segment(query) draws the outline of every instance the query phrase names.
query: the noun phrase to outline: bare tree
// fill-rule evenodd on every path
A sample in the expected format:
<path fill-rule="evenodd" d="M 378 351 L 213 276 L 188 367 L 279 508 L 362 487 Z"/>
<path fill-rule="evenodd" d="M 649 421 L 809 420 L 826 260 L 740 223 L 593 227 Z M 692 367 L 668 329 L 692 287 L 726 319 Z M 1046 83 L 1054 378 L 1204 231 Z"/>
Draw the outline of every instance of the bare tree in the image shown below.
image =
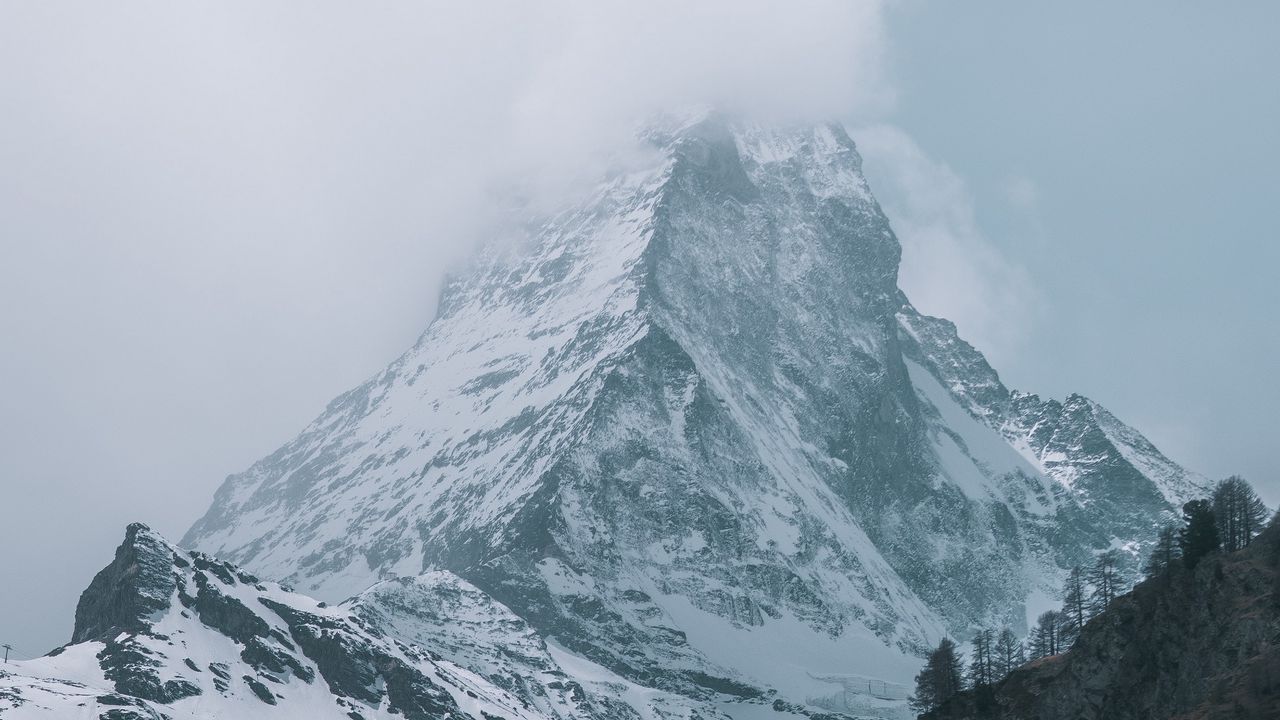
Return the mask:
<path fill-rule="evenodd" d="M 979 632 L 974 638 L 969 671 L 969 680 L 972 687 L 977 688 L 992 685 L 996 680 L 994 652 L 995 634 L 993 630 L 987 629 Z"/>
<path fill-rule="evenodd" d="M 1063 597 L 1064 606 L 1062 611 L 1061 640 L 1063 647 L 1068 649 L 1078 636 L 1089 616 L 1088 600 L 1086 594 L 1086 585 L 1083 570 L 1077 565 L 1069 573 L 1064 584 Z"/>
<path fill-rule="evenodd" d="M 1117 596 L 1123 592 L 1125 583 L 1118 568 L 1119 555 L 1114 549 L 1098 554 L 1093 568 L 1089 571 L 1087 579 L 1092 588 L 1089 600 L 1089 608 L 1093 617 L 1107 609 Z"/>
<path fill-rule="evenodd" d="M 1017 638 L 1014 632 L 1006 626 L 1001 631 L 997 639 L 994 651 L 994 658 L 996 677 L 997 681 L 1002 679 L 1024 662 L 1024 652 L 1023 645 Z"/>
<path fill-rule="evenodd" d="M 1061 613 L 1051 610 L 1043 613 L 1039 616 L 1029 638 L 1030 655 L 1034 659 L 1055 655 L 1062 651 L 1060 644 Z"/>

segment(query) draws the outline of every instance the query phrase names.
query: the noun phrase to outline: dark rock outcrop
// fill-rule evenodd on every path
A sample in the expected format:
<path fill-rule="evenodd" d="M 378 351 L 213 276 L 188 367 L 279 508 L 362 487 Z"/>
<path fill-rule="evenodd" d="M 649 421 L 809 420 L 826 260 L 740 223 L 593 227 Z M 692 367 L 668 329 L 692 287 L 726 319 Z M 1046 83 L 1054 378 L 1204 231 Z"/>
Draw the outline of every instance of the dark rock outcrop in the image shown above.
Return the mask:
<path fill-rule="evenodd" d="M 390 710 L 410 720 L 427 720 L 462 715 L 451 695 L 419 670 L 397 657 L 369 643 L 365 633 L 355 631 L 348 620 L 341 620 L 315 615 L 266 598 L 259 601 L 287 622 L 293 639 L 314 663 L 332 691 L 341 696 L 350 697 L 374 707 L 380 706 L 385 696 Z"/>
<path fill-rule="evenodd" d="M 125 539 L 117 549 L 113 562 L 98 573 L 79 599 L 76 611 L 72 643 L 94 640 L 107 641 L 122 632 L 139 632 L 148 629 L 147 617 L 167 610 L 177 583 L 172 568 L 174 555 L 170 546 L 144 524 L 134 523 L 128 526 Z"/>

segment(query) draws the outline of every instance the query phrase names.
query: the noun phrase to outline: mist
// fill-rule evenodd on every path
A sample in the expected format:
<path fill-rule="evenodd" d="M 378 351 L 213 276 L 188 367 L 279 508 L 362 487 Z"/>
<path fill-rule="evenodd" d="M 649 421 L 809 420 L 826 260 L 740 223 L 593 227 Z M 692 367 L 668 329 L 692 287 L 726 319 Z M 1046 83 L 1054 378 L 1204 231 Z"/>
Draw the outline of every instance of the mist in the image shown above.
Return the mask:
<path fill-rule="evenodd" d="M 431 320 L 442 279 L 479 244 L 507 232 L 503 217 L 515 188 L 530 202 L 556 202 L 636 151 L 636 126 L 654 113 L 708 105 L 768 122 L 838 120 L 848 125 L 867 159 L 868 174 L 904 245 L 903 286 L 921 310 L 953 318 L 963 334 L 1029 389 L 1109 390 L 1096 399 L 1126 408 L 1142 407 L 1167 387 L 1128 395 L 1100 380 L 1122 357 L 1085 369 L 1053 365 L 1054 347 L 1030 344 L 1027 331 L 1073 309 L 1047 301 L 1040 287 L 1055 267 L 1037 267 L 1010 246 L 1073 247 L 1076 240 L 1022 227 L 996 239 L 982 213 L 984 194 L 965 180 L 986 158 L 952 166 L 929 153 L 961 146 L 920 142 L 902 122 L 903 71 L 914 53 L 945 69 L 928 48 L 900 45 L 892 20 L 903 4 L 835 0 L 595 3 L 534 3 L 6 3 L 0 7 L 0 373 L 0 515 L 6 543 L 0 557 L 0 642 L 13 642 L 20 656 L 39 654 L 69 639 L 76 598 L 119 541 L 126 523 L 140 520 L 175 539 L 204 511 L 217 484 L 288 440 L 337 394 L 364 381 L 409 346 Z M 1029 214 L 1038 200 L 1034 163 L 1004 185 L 1017 213 Z M 1185 457 L 1161 440 L 1230 432 L 1220 411 L 1154 440 L 1177 460 Z M 949 113 L 957 104 L 918 112 L 938 127 L 957 128 Z M 1189 365 L 1175 380 L 1190 386 L 1214 370 L 1208 363 Z M 1087 328 L 1111 324 L 1121 337 L 1125 320 L 1117 310 L 1112 319 L 1092 312 Z M 1241 392 L 1263 367 L 1237 374 Z M 1162 238 L 1132 246 L 1157 253 Z M 1207 452 L 1191 459 L 1230 465 Z M 954 131 L 981 136 L 977 124 Z"/>
<path fill-rule="evenodd" d="M 6 576 L 17 581 L 0 598 L 0 617 L 23 619 L 0 634 L 27 654 L 41 653 L 69 638 L 75 600 L 130 521 L 141 520 L 176 539 L 204 509 L 218 483 L 291 437 L 335 396 L 378 370 L 412 342 L 431 319 L 441 280 L 477 243 L 502 229 L 494 224 L 512 184 L 531 196 L 561 197 L 632 147 L 637 124 L 654 112 L 706 105 L 772 120 L 872 116 L 892 103 L 882 72 L 883 24 L 879 3 L 806 2 L 802 9 L 752 2 L 384 4 L 314 3 L 9 3 L 0 15 L 0 165 L 0 323 L 5 403 L 0 418 Z"/>

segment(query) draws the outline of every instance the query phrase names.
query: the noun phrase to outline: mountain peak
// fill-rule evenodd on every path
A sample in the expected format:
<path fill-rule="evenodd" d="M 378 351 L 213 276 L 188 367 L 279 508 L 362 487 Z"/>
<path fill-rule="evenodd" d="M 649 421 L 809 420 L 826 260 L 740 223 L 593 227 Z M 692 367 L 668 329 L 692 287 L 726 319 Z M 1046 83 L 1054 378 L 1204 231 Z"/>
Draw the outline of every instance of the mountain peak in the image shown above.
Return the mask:
<path fill-rule="evenodd" d="M 1025 599 L 1056 590 L 1061 570 L 1118 541 L 1135 549 L 1151 539 L 1186 473 L 1108 413 L 1080 415 L 1007 389 L 989 363 L 944 320 L 917 314 L 896 284 L 901 247 L 866 184 L 854 143 L 838 125 L 769 128 L 710 113 L 651 136 L 657 150 L 650 165 L 607 180 L 515 241 L 501 237 L 481 252 L 471 271 L 449 282 L 439 314 L 415 346 L 377 376 L 337 400 L 293 441 L 224 484 L 184 541 L 334 601 L 384 580 L 447 570 L 561 649 L 632 682 L 686 694 L 782 692 L 850 710 L 878 707 L 879 699 L 845 694 L 856 678 L 910 679 L 920 651 L 945 634 L 997 623 L 1023 628 Z"/>
<path fill-rule="evenodd" d="M 145 627 L 149 617 L 168 608 L 175 587 L 171 570 L 173 548 L 158 534 L 142 523 L 132 523 L 127 527 L 125 538 L 116 551 L 112 563 L 98 573 L 81 596 L 77 606 L 72 641 L 105 640 L 121 632 L 135 632 Z"/>

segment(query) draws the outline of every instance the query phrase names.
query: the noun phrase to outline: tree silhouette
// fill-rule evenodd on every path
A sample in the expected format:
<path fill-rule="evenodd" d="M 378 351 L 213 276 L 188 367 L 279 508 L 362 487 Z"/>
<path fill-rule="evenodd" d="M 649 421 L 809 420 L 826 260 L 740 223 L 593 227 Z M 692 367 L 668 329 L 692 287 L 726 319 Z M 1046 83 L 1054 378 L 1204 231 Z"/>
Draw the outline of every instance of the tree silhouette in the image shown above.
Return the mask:
<path fill-rule="evenodd" d="M 1212 498 L 1213 511 L 1222 549 L 1229 552 L 1238 550 L 1248 545 L 1265 524 L 1268 512 L 1265 505 L 1253 490 L 1249 483 L 1239 476 L 1232 476 L 1222 481 L 1216 486 Z"/>
<path fill-rule="evenodd" d="M 1089 616 L 1084 574 L 1081 567 L 1077 566 L 1072 568 L 1064 583 L 1063 598 L 1064 606 L 1062 611 L 1061 634 L 1061 644 L 1068 649 L 1078 636 Z"/>
<path fill-rule="evenodd" d="M 1189 568 L 1194 568 L 1202 557 L 1219 549 L 1220 543 L 1213 506 L 1210 500 L 1192 500 L 1183 505 L 1184 526 L 1179 537 L 1179 544 L 1184 564 Z"/>
<path fill-rule="evenodd" d="M 998 636 L 993 654 L 995 667 L 996 681 L 1001 680 L 1024 661 L 1024 653 L 1023 646 L 1013 631 L 1009 627 L 1004 627 Z"/>
<path fill-rule="evenodd" d="M 1118 569 L 1119 556 L 1116 550 L 1109 550 L 1098 555 L 1093 568 L 1089 571 L 1087 579 L 1092 588 L 1089 600 L 1089 608 L 1091 612 L 1091 617 L 1105 611 L 1119 594 L 1123 593 L 1125 582 Z"/>
<path fill-rule="evenodd" d="M 1161 528 L 1155 545 L 1144 569 L 1149 578 L 1163 573 L 1181 558 L 1181 549 L 1178 538 L 1178 529 L 1173 525 L 1167 525 Z"/>
<path fill-rule="evenodd" d="M 909 701 L 912 709 L 919 713 L 924 713 L 936 707 L 959 692 L 962 686 L 962 678 L 960 661 L 957 655 L 955 643 L 948 638 L 944 638 L 936 649 L 932 651 L 924 667 L 916 677 L 916 691 Z"/>
<path fill-rule="evenodd" d="M 1060 640 L 1060 633 L 1062 617 L 1058 611 L 1051 610 L 1043 613 L 1039 616 L 1029 638 L 1030 654 L 1033 659 L 1055 655 L 1062 651 Z"/>
<path fill-rule="evenodd" d="M 969 674 L 970 685 L 976 689 L 993 684 L 996 680 L 994 652 L 995 634 L 993 630 L 987 629 L 980 632 L 974 637 Z"/>

